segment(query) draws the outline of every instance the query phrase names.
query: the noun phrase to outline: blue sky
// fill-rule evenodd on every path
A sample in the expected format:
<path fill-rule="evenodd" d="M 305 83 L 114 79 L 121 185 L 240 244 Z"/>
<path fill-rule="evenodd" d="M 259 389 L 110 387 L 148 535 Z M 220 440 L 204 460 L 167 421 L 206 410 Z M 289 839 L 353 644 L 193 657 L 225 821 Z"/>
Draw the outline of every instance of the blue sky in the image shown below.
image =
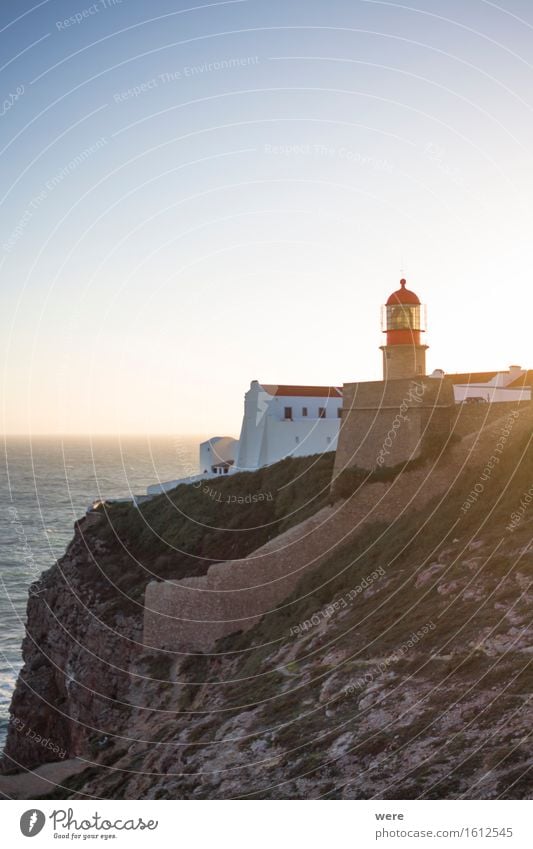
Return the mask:
<path fill-rule="evenodd" d="M 392 2 L 267 2 L 263 0 L 223 3 L 57 2 L 1 4 L 0 17 L 2 106 L 0 120 L 0 292 L 3 432 L 238 433 L 243 395 L 250 381 L 333 384 L 380 377 L 380 306 L 404 274 L 428 307 L 428 366 L 448 371 L 533 366 L 530 329 L 532 248 L 531 229 L 533 96 L 533 8 L 525 2 L 422 0 L 413 6 Z"/>

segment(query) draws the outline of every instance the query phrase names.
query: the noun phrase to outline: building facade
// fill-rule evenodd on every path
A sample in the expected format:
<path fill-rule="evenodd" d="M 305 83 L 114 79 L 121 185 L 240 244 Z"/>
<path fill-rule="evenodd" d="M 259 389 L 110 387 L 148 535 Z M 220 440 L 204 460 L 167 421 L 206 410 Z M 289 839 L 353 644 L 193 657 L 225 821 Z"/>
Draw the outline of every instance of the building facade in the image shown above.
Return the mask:
<path fill-rule="evenodd" d="M 253 380 L 245 396 L 244 413 L 236 458 L 235 471 L 251 470 L 274 463 L 288 456 L 304 456 L 336 450 L 342 406 L 342 389 L 337 387 L 275 385 L 261 384 Z"/>
<path fill-rule="evenodd" d="M 417 294 L 408 288 L 406 279 L 402 278 L 398 289 L 391 294 L 382 309 L 382 329 L 385 335 L 385 344 L 381 345 L 383 380 L 348 383 L 341 387 L 261 384 L 254 379 L 245 395 L 243 419 L 239 438 L 224 436 L 212 437 L 200 445 L 199 475 L 152 485 L 147 490 L 149 497 L 168 491 L 180 484 L 262 468 L 290 456 L 297 457 L 336 451 L 336 473 L 354 466 L 371 469 L 381 465 L 391 466 L 419 457 L 436 438 L 437 433 L 445 434 L 457 418 L 458 405 L 531 402 L 533 386 L 533 372 L 514 365 L 503 371 L 450 374 L 438 369 L 426 375 L 426 311 Z"/>

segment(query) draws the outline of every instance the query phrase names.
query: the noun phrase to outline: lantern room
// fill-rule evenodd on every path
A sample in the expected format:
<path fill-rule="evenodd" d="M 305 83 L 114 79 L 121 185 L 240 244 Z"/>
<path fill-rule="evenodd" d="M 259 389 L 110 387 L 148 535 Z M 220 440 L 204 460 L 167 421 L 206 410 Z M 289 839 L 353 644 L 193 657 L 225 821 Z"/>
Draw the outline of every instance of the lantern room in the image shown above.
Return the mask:
<path fill-rule="evenodd" d="M 425 358 L 426 345 L 421 344 L 421 335 L 426 329 L 426 310 L 415 293 L 408 289 L 406 281 L 403 277 L 400 281 L 400 289 L 392 293 L 382 309 L 382 329 L 386 336 L 386 344 L 382 346 L 384 379 L 390 379 L 410 377 L 426 373 Z"/>
<path fill-rule="evenodd" d="M 426 310 L 415 293 L 406 288 L 406 279 L 401 279 L 400 284 L 400 289 L 391 294 L 382 310 L 382 329 L 387 335 L 387 344 L 407 344 L 420 343 L 420 333 L 425 332 L 426 326 Z"/>

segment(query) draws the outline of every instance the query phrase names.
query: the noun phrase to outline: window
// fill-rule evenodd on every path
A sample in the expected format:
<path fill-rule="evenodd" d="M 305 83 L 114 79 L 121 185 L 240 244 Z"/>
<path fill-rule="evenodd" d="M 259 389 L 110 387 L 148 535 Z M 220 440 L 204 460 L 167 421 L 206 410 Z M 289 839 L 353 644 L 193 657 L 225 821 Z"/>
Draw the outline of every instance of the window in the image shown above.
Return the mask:
<path fill-rule="evenodd" d="M 327 444 L 330 444 L 331 442 L 331 438 L 329 435 L 327 438 Z"/>
<path fill-rule="evenodd" d="M 295 439 L 296 444 L 299 444 L 300 440 L 299 436 L 296 436 Z"/>
<path fill-rule="evenodd" d="M 324 407 L 319 407 L 318 410 L 318 417 L 321 418 L 326 418 L 326 408 Z"/>
<path fill-rule="evenodd" d="M 422 325 L 421 306 L 415 305 L 394 304 L 387 306 L 387 330 L 423 330 Z"/>
<path fill-rule="evenodd" d="M 292 407 L 285 407 L 284 410 L 284 419 L 287 420 L 292 420 Z"/>
<path fill-rule="evenodd" d="M 337 414 L 338 418 L 341 418 L 342 416 L 342 407 L 338 407 L 337 410 Z"/>
<path fill-rule="evenodd" d="M 303 408 L 302 406 L 302 417 L 307 417 L 308 415 L 308 408 L 304 406 Z"/>

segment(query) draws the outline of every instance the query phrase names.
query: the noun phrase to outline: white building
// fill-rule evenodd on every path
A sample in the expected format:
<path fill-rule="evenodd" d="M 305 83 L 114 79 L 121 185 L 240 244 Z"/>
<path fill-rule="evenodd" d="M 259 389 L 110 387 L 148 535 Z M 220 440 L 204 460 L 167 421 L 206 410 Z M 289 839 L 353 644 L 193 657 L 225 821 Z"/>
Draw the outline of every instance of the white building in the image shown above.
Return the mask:
<path fill-rule="evenodd" d="M 342 388 L 336 387 L 278 385 L 262 384 L 254 380 L 245 396 L 244 414 L 234 467 L 235 471 L 251 470 L 274 463 L 288 456 L 304 456 L 336 450 L 342 407 Z"/>
<path fill-rule="evenodd" d="M 180 483 L 189 483 L 242 471 L 249 471 L 273 464 L 287 457 L 302 457 L 336 450 L 342 413 L 343 396 L 341 387 L 261 384 L 254 379 L 245 395 L 244 412 L 239 440 L 232 437 L 212 437 L 200 445 L 200 474 L 151 486 L 146 490 L 149 497 L 172 489 Z M 402 277 L 399 289 L 391 294 L 384 308 L 386 344 L 382 346 L 384 380 L 426 375 L 426 351 L 428 346 L 422 342 L 425 326 L 424 309 L 417 295 L 406 287 L 407 281 Z M 533 373 L 513 364 L 507 371 L 476 373 L 448 374 L 437 368 L 430 377 L 452 380 L 455 403 L 490 403 L 532 401 Z"/>
<path fill-rule="evenodd" d="M 206 441 L 200 444 L 200 473 L 203 475 L 213 475 L 228 474 L 230 470 L 234 465 L 238 450 L 238 440 L 232 437 L 213 437 Z"/>
<path fill-rule="evenodd" d="M 492 403 L 531 401 L 531 373 L 516 365 L 511 365 L 508 370 L 499 372 L 468 373 L 458 374 L 443 374 L 439 369 L 432 376 L 444 376 L 452 380 L 454 388 L 455 403 L 476 402 L 474 401 Z"/>
<path fill-rule="evenodd" d="M 336 450 L 343 405 L 342 387 L 277 385 L 261 384 L 254 379 L 245 395 L 244 412 L 239 440 L 228 436 L 211 438 L 200 445 L 200 471 L 197 475 L 148 486 L 147 491 L 149 498 L 171 490 L 181 483 L 189 483 L 242 471 L 251 471 L 291 456 L 299 457 Z M 431 377 L 452 379 L 456 403 L 483 402 L 488 403 L 530 401 L 532 396 L 533 372 L 511 365 L 507 371 L 475 373 L 448 374 L 438 369 L 432 373 Z"/>
<path fill-rule="evenodd" d="M 213 437 L 200 444 L 199 457 L 199 463 L 200 473 L 182 478 L 150 485 L 147 489 L 147 496 L 151 497 L 171 490 L 183 483 L 191 484 L 219 474 L 227 474 L 234 463 L 238 447 L 238 440 L 232 437 Z"/>
<path fill-rule="evenodd" d="M 240 471 L 249 471 L 272 464 L 289 456 L 299 457 L 336 450 L 342 409 L 342 387 L 273 385 L 267 384 L 261 385 L 255 379 L 245 395 L 244 412 L 239 440 L 229 436 L 213 437 L 201 443 L 199 452 L 200 474 L 151 485 L 147 488 L 147 496 L 152 497 L 171 490 L 182 483 L 195 483 L 201 480 L 234 473 Z"/>

